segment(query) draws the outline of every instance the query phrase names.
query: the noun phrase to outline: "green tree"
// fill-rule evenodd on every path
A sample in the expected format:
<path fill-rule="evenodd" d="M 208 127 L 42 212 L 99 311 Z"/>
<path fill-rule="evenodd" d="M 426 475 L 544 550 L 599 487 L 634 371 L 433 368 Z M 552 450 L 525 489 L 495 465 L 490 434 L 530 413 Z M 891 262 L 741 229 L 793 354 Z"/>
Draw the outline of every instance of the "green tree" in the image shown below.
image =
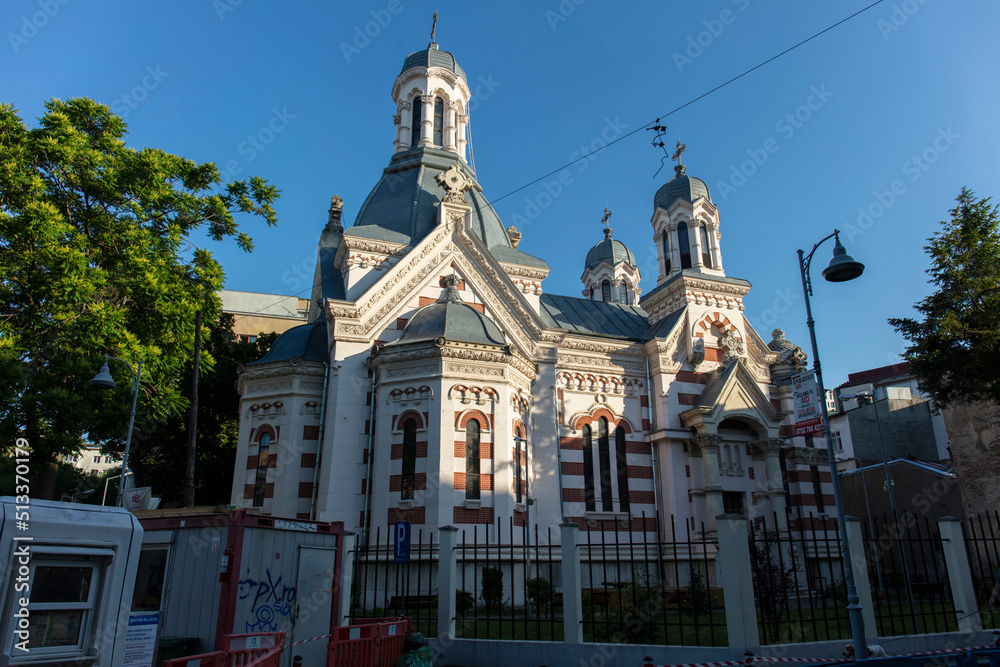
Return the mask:
<path fill-rule="evenodd" d="M 977 200 L 973 192 L 964 187 L 949 219 L 941 223 L 943 228 L 929 239 L 925 250 L 931 258 L 930 281 L 937 290 L 914 306 L 923 319 L 893 318 L 888 321 L 910 344 L 903 356 L 918 379 L 921 387 L 939 407 L 964 402 L 987 401 L 1000 406 L 1000 218 L 997 206 L 991 206 L 989 198 Z"/>
<path fill-rule="evenodd" d="M 136 426 L 180 415 L 187 405 L 180 389 L 193 349 L 195 311 L 200 310 L 206 323 L 217 321 L 221 307 L 215 293 L 222 285 L 224 271 L 208 250 L 193 248 L 188 238 L 201 228 L 216 242 L 231 236 L 244 251 L 252 250 L 252 238 L 239 230 L 234 214 L 258 216 L 271 226 L 277 222 L 273 206 L 279 191 L 258 177 L 224 184 L 214 163 L 199 164 L 154 148 L 133 149 L 125 145 L 126 125 L 106 107 L 86 99 L 50 100 L 37 128 L 29 129 L 11 105 L 0 105 L 0 447 L 11 448 L 18 437 L 27 439 L 31 452 L 32 496 L 52 497 L 57 457 L 75 451 L 84 437 L 120 455 L 130 406 L 131 380 L 119 363 L 110 367 L 120 386 L 116 392 L 95 391 L 87 385 L 106 353 L 143 366 Z"/>
<path fill-rule="evenodd" d="M 195 494 L 196 505 L 228 505 L 230 500 L 239 426 L 239 394 L 236 387 L 239 366 L 261 358 L 278 336 L 274 333 L 261 333 L 254 342 L 241 342 L 233 330 L 234 317 L 224 312 L 218 323 L 203 332 L 202 356 L 215 360 L 211 369 L 200 373 L 199 384 L 196 477 L 201 483 Z M 152 430 L 143 433 L 139 454 L 131 461 L 138 477 L 152 482 L 154 495 L 161 497 L 161 507 L 183 504 L 188 436 L 188 416 L 186 412 L 155 425 Z M 190 383 L 182 382 L 184 398 L 189 398 Z"/>

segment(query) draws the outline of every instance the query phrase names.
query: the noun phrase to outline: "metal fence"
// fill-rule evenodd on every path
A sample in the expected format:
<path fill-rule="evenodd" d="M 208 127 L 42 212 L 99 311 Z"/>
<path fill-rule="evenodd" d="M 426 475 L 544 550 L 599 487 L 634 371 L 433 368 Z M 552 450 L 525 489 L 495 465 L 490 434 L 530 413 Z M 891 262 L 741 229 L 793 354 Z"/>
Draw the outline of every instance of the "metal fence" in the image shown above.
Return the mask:
<path fill-rule="evenodd" d="M 717 581 L 715 563 L 719 543 L 702 527 L 696 536 L 688 522 L 680 519 L 681 526 L 671 517 L 669 535 L 662 534 L 658 522 L 643 516 L 629 519 L 611 530 L 585 530 L 580 533 L 584 633 L 585 641 L 623 643 L 701 646 L 728 646 L 728 640 L 722 590 Z M 652 525 L 656 525 L 656 531 L 645 531 Z"/>
<path fill-rule="evenodd" d="M 893 636 L 954 631 L 958 629 L 943 552 L 940 533 L 936 523 L 927 518 L 921 519 L 910 513 L 903 513 L 897 522 L 891 515 L 872 518 L 871 526 L 865 526 L 865 551 L 872 591 L 872 598 L 879 636 Z"/>
<path fill-rule="evenodd" d="M 354 577 L 352 582 L 350 614 L 352 622 L 367 618 L 410 616 L 412 620 L 413 629 L 429 637 L 437 636 L 438 543 L 434 532 L 416 529 L 411 536 L 409 563 L 394 563 L 394 547 L 391 541 L 392 525 L 383 531 L 382 527 L 376 527 L 371 545 L 360 547 L 348 556 L 354 559 Z"/>
<path fill-rule="evenodd" d="M 755 518 L 751 524 L 749 537 L 751 574 L 753 581 L 761 644 L 791 643 L 845 639 L 851 635 L 846 605 L 846 587 L 839 534 L 832 520 L 810 514 L 806 515 L 796 512 L 781 518 L 774 514 Z"/>
<path fill-rule="evenodd" d="M 716 584 L 714 561 L 718 546 L 714 538 L 694 537 L 687 522 L 671 523 L 671 533 L 665 538 L 644 515 L 620 522 L 603 521 L 594 526 L 584 525 L 579 535 L 584 641 L 603 642 L 726 646 L 727 640 L 722 591 Z M 564 639 L 560 533 L 514 525 L 512 519 L 462 530 L 457 541 L 456 554 L 459 589 L 456 595 L 456 635 L 461 638 L 558 641 Z M 390 527 L 375 529 L 370 547 L 360 547 L 355 555 L 354 583 L 352 587 L 352 619 L 404 614 L 412 617 L 416 629 L 433 638 L 437 632 L 437 582 L 439 547 L 436 534 L 414 531 L 409 564 L 394 563 Z"/>
<path fill-rule="evenodd" d="M 966 520 L 963 527 L 964 538 L 979 610 L 986 610 L 981 616 L 983 627 L 1000 628 L 1000 601 L 994 599 L 990 609 L 991 596 L 995 588 L 999 586 L 1000 570 L 1000 511 L 995 510 L 991 513 L 986 512 Z"/>

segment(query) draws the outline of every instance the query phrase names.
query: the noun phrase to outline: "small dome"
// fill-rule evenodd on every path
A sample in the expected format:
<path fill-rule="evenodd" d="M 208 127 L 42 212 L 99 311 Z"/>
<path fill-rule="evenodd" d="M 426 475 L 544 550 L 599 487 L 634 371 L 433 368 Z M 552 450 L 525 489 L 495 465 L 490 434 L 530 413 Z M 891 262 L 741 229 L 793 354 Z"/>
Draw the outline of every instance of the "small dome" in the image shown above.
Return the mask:
<path fill-rule="evenodd" d="M 446 291 L 438 301 L 417 310 L 407 324 L 400 339 L 391 345 L 419 342 L 443 338 L 448 341 L 502 346 L 506 344 L 506 339 L 496 324 L 472 307 L 462 301 L 457 288 L 457 277 L 449 276 L 446 280 Z"/>
<path fill-rule="evenodd" d="M 692 203 L 703 197 L 711 201 L 708 185 L 700 179 L 686 175 L 686 168 L 684 164 L 675 166 L 676 175 L 656 192 L 654 199 L 654 206 L 666 209 L 678 198 L 682 198 Z"/>
<path fill-rule="evenodd" d="M 637 266 L 634 256 L 624 243 L 611 238 L 612 231 L 609 227 L 604 230 L 605 239 L 593 246 L 586 256 L 585 270 L 595 269 L 601 262 L 607 262 L 613 266 L 623 262 L 634 268 Z"/>
<path fill-rule="evenodd" d="M 247 365 L 287 361 L 294 357 L 298 357 L 305 361 L 328 362 L 327 335 L 327 325 L 324 317 L 320 316 L 310 324 L 297 326 L 287 330 L 276 339 L 264 357 Z"/>
<path fill-rule="evenodd" d="M 442 67 L 451 71 L 467 82 L 466 76 L 464 72 L 453 55 L 449 52 L 439 50 L 438 45 L 432 41 L 427 49 L 409 54 L 404 61 L 401 73 L 416 67 Z"/>

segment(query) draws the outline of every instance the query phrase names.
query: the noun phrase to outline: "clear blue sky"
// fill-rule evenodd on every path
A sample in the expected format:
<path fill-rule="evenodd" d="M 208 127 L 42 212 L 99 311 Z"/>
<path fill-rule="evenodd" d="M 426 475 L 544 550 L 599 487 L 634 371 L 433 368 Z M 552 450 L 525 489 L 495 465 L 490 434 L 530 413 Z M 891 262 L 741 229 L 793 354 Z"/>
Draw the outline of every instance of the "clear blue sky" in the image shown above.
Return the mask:
<path fill-rule="evenodd" d="M 0 5 L 0 96 L 33 125 L 46 99 L 87 96 L 127 112 L 131 146 L 153 146 L 197 160 L 238 166 L 240 176 L 259 174 L 282 189 L 277 229 L 246 221 L 257 248 L 249 257 L 228 243 L 216 246 L 231 289 L 279 293 L 306 292 L 331 194 L 344 196 L 346 222 L 350 222 L 391 156 L 393 132 L 391 86 L 407 53 L 427 47 L 432 11 L 439 11 L 437 42 L 456 56 L 477 96 L 471 115 L 475 164 L 487 197 L 495 199 L 560 166 L 605 136 L 636 129 L 869 4 L 867 0 L 831 3 L 772 0 L 613 3 L 583 0 L 484 3 L 406 0 L 347 3 L 188 0 L 166 3 L 11 0 Z M 796 255 L 839 226 L 849 252 L 868 267 L 862 279 L 830 285 L 819 276 L 831 256 L 832 240 L 816 254 L 814 310 L 828 387 L 844 382 L 848 372 L 894 363 L 904 346 L 885 318 L 911 315 L 913 304 L 928 293 L 924 245 L 965 184 L 982 196 L 1000 195 L 1000 132 L 997 128 L 1000 3 L 941 0 L 889 0 L 666 119 L 668 144 L 685 141 L 688 173 L 705 179 L 720 210 L 724 269 L 754 285 L 745 302 L 749 318 L 766 341 L 775 325 L 809 351 Z M 615 237 L 626 242 L 638 258 L 646 292 L 655 285 L 656 267 L 650 223 L 653 193 L 673 174 L 669 164 L 653 179 L 662 155 L 649 144 L 651 133 L 642 131 L 570 170 L 573 183 L 549 199 L 542 183 L 496 202 L 504 224 L 518 224 L 524 235 L 521 248 L 552 264 L 545 291 L 578 296 L 585 252 L 601 238 L 601 212 L 610 207 Z M 278 130 L 259 151 L 246 140 L 270 125 Z"/>

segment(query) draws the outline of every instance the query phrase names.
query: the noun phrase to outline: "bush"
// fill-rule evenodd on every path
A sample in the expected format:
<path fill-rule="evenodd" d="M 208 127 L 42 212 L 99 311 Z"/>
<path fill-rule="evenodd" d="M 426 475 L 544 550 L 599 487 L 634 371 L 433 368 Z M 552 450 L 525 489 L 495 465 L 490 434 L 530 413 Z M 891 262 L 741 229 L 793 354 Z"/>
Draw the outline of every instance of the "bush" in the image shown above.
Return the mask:
<path fill-rule="evenodd" d="M 491 611 L 500 609 L 503 605 L 503 592 L 504 588 L 503 583 L 503 572 L 498 566 L 484 566 L 481 577 L 481 597 L 487 609 Z"/>
<path fill-rule="evenodd" d="M 841 580 L 828 585 L 825 590 L 825 596 L 843 604 L 847 604 L 847 596 L 846 581 Z"/>
<path fill-rule="evenodd" d="M 710 613 L 712 609 L 712 602 L 710 593 L 700 572 L 692 568 L 688 590 L 689 603 L 692 613 L 698 616 Z"/>
<path fill-rule="evenodd" d="M 456 590 L 456 612 L 459 617 L 464 617 L 475 608 L 476 604 L 474 595 L 468 591 L 462 590 Z"/>
<path fill-rule="evenodd" d="M 555 590 L 550 581 L 543 577 L 538 577 L 527 580 L 526 585 L 526 594 L 528 598 L 537 609 L 546 609 L 552 606 L 555 601 Z"/>

